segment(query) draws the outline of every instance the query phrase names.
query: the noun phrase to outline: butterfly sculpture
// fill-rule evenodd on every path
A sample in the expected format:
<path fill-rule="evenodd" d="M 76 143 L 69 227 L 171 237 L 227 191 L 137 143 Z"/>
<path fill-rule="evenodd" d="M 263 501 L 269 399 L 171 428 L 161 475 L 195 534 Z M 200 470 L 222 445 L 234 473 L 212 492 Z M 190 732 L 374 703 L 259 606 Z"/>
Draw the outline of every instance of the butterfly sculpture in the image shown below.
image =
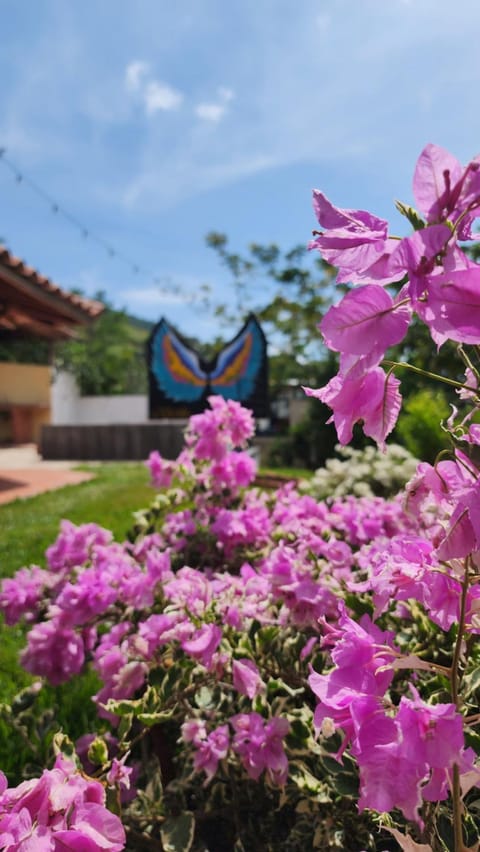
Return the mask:
<path fill-rule="evenodd" d="M 255 403 L 255 397 L 259 398 L 263 410 L 266 405 L 266 341 L 262 330 L 255 316 L 251 315 L 237 336 L 218 353 L 214 360 L 208 363 L 201 359 L 195 350 L 185 343 L 163 317 L 154 330 L 150 339 L 150 369 L 156 395 L 175 404 L 183 403 L 198 411 L 198 404 L 212 393 L 244 403 Z"/>

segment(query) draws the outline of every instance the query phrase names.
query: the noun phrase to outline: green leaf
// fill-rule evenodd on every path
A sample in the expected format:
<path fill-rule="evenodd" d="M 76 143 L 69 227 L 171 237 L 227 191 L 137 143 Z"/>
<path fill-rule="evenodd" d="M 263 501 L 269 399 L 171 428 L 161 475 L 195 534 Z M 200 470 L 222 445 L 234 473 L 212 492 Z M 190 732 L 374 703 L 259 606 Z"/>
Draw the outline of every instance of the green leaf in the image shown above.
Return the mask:
<path fill-rule="evenodd" d="M 325 785 L 323 781 L 315 777 L 308 769 L 304 763 L 294 761 L 290 765 L 290 778 L 292 779 L 299 789 L 314 795 L 318 802 L 318 795 L 325 793 Z M 328 801 L 328 793 L 326 798 L 321 797 L 323 801 Z"/>
<path fill-rule="evenodd" d="M 465 741 L 467 746 L 472 748 L 478 756 L 480 753 L 480 734 L 476 732 L 467 729 L 465 732 Z"/>
<path fill-rule="evenodd" d="M 108 748 L 103 738 L 99 737 L 96 737 L 89 746 L 87 754 L 88 760 L 96 766 L 102 766 L 107 763 L 109 758 L 108 753 Z"/>
<path fill-rule="evenodd" d="M 303 742 L 308 740 L 310 736 L 311 730 L 309 726 L 304 722 L 297 718 L 292 720 L 291 721 L 291 734 L 298 740 Z"/>
<path fill-rule="evenodd" d="M 406 217 L 416 232 L 417 231 L 423 229 L 426 225 L 425 221 L 421 217 L 415 209 L 409 205 L 407 205 L 397 200 L 395 201 L 395 205 L 397 209 L 402 215 Z"/>
<path fill-rule="evenodd" d="M 335 777 L 334 788 L 336 792 L 343 796 L 357 797 L 359 793 L 359 783 L 356 777 L 342 773 L 340 773 Z"/>
<path fill-rule="evenodd" d="M 322 763 L 328 773 L 326 774 L 337 775 L 342 772 L 343 765 L 338 761 L 328 757 L 322 758 Z"/>
<path fill-rule="evenodd" d="M 206 709 L 210 708 L 214 706 L 213 695 L 212 690 L 206 686 L 202 686 L 195 694 L 195 698 L 194 698 L 196 706 L 200 709 Z"/>
<path fill-rule="evenodd" d="M 107 711 L 121 717 L 131 715 L 136 715 L 141 712 L 144 706 L 143 698 L 135 700 L 119 700 L 109 699 L 104 706 Z"/>
<path fill-rule="evenodd" d="M 117 730 L 118 738 L 122 741 L 127 736 L 130 731 L 132 725 L 133 719 L 133 714 L 129 714 L 121 717 Z"/>
<path fill-rule="evenodd" d="M 148 727 L 152 727 L 155 725 L 172 718 L 173 715 L 176 708 L 172 708 L 167 711 L 162 711 L 150 713 L 140 713 L 137 717 L 140 722 Z"/>
<path fill-rule="evenodd" d="M 14 714 L 17 714 L 26 710 L 35 702 L 41 688 L 41 682 L 38 681 L 19 692 L 12 700 L 11 709 Z"/>
<path fill-rule="evenodd" d="M 195 822 L 193 812 L 186 811 L 175 817 L 170 817 L 166 820 L 161 829 L 161 836 L 164 852 L 189 852 L 192 846 L 194 836 Z"/>
<path fill-rule="evenodd" d="M 469 687 L 472 692 L 476 690 L 480 687 L 480 667 L 477 667 L 471 674 L 469 678 Z"/>
<path fill-rule="evenodd" d="M 164 677 L 158 690 L 158 697 L 164 702 L 169 699 L 174 692 L 178 692 L 181 682 L 179 674 L 178 666 L 172 666 L 167 672 Z M 184 678 L 183 672 L 181 677 Z"/>
<path fill-rule="evenodd" d="M 73 761 L 78 765 L 79 763 L 75 750 L 74 744 L 69 737 L 61 732 L 57 732 L 53 737 L 52 743 L 54 754 L 57 755 L 61 754 Z"/>
<path fill-rule="evenodd" d="M 281 678 L 275 679 L 270 679 L 267 685 L 267 689 L 269 693 L 280 691 L 286 692 L 290 696 L 294 696 L 300 694 L 304 692 L 304 686 L 295 689 L 291 687 Z"/>
<path fill-rule="evenodd" d="M 353 611 L 356 616 L 360 617 L 365 614 L 372 616 L 374 608 L 371 600 L 365 597 L 363 598 L 356 594 L 347 593 L 345 596 L 345 600 L 347 607 Z"/>

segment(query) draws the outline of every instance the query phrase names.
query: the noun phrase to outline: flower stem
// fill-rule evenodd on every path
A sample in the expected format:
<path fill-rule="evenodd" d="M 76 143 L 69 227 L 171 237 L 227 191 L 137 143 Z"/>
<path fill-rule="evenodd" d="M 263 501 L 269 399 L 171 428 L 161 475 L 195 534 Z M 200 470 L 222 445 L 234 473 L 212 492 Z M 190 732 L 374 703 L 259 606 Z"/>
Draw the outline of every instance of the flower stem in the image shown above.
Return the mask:
<path fill-rule="evenodd" d="M 464 576 L 462 586 L 458 631 L 455 645 L 450 674 L 451 690 L 452 699 L 456 706 L 458 711 L 460 711 L 461 700 L 459 692 L 461 679 L 460 662 L 465 626 L 467 592 L 469 585 L 470 558 L 466 557 L 464 565 Z M 453 767 L 452 790 L 453 821 L 455 848 L 455 852 L 465 852 L 466 848 L 463 841 L 462 816 L 463 808 L 462 804 L 459 767 L 456 763 Z"/>
<path fill-rule="evenodd" d="M 406 362 L 396 362 L 384 359 L 383 364 L 390 367 L 394 368 L 394 369 L 398 367 L 408 369 L 418 374 L 431 379 L 445 383 L 456 388 L 463 389 L 477 393 L 478 389 L 457 381 L 438 374 L 436 374 L 413 365 Z"/>

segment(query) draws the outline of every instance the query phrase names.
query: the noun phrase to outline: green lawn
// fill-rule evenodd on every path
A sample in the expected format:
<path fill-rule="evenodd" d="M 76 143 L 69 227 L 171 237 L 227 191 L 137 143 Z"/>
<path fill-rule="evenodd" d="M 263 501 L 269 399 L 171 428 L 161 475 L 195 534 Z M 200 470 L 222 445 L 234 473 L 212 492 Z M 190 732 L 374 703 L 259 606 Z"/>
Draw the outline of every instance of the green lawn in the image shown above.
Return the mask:
<path fill-rule="evenodd" d="M 77 524 L 93 521 L 112 530 L 116 538 L 122 540 L 131 524 L 133 512 L 148 505 L 155 494 L 149 484 L 148 470 L 142 463 L 112 463 L 92 466 L 85 465 L 80 468 L 96 474 L 94 480 L 0 506 L 0 577 L 11 576 L 20 566 L 41 563 L 45 550 L 58 535 L 60 519 L 67 518 Z"/>
<path fill-rule="evenodd" d="M 267 467 L 269 468 L 261 468 L 259 472 L 260 474 L 285 477 L 299 480 L 302 479 L 308 479 L 312 478 L 314 471 L 304 468 L 283 467 L 273 468 Z"/>

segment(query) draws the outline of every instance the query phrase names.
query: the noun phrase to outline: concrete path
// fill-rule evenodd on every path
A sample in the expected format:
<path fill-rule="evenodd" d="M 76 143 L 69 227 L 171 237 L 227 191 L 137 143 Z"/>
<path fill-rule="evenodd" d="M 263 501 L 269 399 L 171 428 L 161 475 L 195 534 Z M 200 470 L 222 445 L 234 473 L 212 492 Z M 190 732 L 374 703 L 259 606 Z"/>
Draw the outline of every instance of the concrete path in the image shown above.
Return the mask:
<path fill-rule="evenodd" d="M 78 463 L 65 461 L 43 461 L 37 451 L 36 444 L 27 444 L 11 447 L 0 448 L 0 504 L 8 503 L 18 498 L 27 498 L 48 491 L 90 480 L 93 475 L 89 473 L 71 470 Z"/>

